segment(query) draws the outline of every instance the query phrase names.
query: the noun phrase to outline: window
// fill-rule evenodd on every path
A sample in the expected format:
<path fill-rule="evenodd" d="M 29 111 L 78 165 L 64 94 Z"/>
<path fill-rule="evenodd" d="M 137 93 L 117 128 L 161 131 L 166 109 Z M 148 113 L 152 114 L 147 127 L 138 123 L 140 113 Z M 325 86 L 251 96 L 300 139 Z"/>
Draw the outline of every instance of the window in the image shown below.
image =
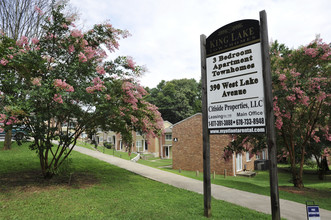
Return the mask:
<path fill-rule="evenodd" d="M 250 161 L 250 153 L 248 152 L 246 152 L 246 160 L 247 162 Z"/>
<path fill-rule="evenodd" d="M 172 134 L 166 134 L 165 139 L 166 140 L 172 140 Z"/>
<path fill-rule="evenodd" d="M 74 122 L 70 122 L 69 125 L 70 128 L 75 128 L 75 123 Z"/>
<path fill-rule="evenodd" d="M 265 150 L 262 150 L 262 160 L 265 160 L 266 158 Z"/>
<path fill-rule="evenodd" d="M 107 137 L 107 142 L 112 142 L 112 137 L 110 136 Z"/>
<path fill-rule="evenodd" d="M 137 131 L 136 134 L 138 136 L 142 136 L 142 132 L 141 131 Z"/>
<path fill-rule="evenodd" d="M 256 159 L 259 160 L 260 159 L 260 155 L 258 154 L 256 154 Z"/>
<path fill-rule="evenodd" d="M 142 146 L 141 141 L 136 141 L 136 144 L 137 152 L 140 152 L 142 150 L 140 149 Z"/>
<path fill-rule="evenodd" d="M 237 153 L 236 156 L 236 169 L 237 171 L 241 171 L 242 169 L 242 154 L 241 153 Z"/>

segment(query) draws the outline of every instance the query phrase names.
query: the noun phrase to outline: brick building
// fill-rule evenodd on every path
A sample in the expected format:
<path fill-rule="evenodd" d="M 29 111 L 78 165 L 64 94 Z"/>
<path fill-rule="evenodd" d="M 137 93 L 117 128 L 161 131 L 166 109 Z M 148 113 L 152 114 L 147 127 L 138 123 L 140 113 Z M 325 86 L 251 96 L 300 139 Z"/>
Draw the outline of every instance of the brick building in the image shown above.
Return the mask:
<path fill-rule="evenodd" d="M 156 157 L 167 158 L 172 158 L 172 132 L 171 128 L 172 124 L 168 121 L 164 121 L 164 134 L 159 137 L 146 137 L 146 135 L 141 133 L 142 132 L 138 132 L 132 131 L 132 138 L 133 136 L 131 150 L 133 152 L 138 152 L 144 154 L 152 154 Z M 113 136 L 112 142 L 114 145 L 116 150 L 123 151 L 127 151 L 127 144 L 122 141 L 121 134 L 117 133 Z"/>
<path fill-rule="evenodd" d="M 203 172 L 203 143 L 202 120 L 202 114 L 198 113 L 173 125 L 172 130 L 173 143 L 172 148 L 173 169 L 179 169 Z M 216 174 L 224 174 L 225 170 L 227 175 L 235 176 L 239 172 L 245 170 L 254 170 L 254 164 L 255 156 L 250 156 L 248 152 L 244 152 L 232 155 L 230 159 L 226 161 L 223 158 L 223 150 L 232 140 L 232 135 L 210 135 L 210 164 L 211 172 L 216 172 Z"/>

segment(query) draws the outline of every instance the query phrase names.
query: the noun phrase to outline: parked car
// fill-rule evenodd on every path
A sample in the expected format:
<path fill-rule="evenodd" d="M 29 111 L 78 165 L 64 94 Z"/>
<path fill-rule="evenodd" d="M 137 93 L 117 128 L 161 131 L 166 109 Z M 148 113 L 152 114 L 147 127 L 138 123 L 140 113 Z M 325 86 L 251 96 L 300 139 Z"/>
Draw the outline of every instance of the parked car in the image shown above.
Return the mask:
<path fill-rule="evenodd" d="M 12 129 L 12 137 L 16 140 L 18 141 L 23 139 L 24 137 L 28 135 L 28 129 L 27 127 L 23 125 L 19 126 L 14 125 Z M 6 133 L 5 131 L 4 131 L 0 133 L 0 137 L 3 137 L 4 138 Z"/>

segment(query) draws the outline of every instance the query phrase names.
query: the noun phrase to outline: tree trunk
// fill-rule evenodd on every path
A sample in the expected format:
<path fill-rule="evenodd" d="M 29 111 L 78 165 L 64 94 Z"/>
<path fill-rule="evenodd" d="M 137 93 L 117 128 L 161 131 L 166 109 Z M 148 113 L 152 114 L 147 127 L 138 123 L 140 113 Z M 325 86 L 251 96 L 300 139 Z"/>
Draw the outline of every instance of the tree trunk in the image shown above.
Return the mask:
<path fill-rule="evenodd" d="M 304 184 L 303 183 L 302 178 L 297 177 L 297 178 L 293 180 L 294 186 L 295 187 L 300 188 L 304 188 Z"/>
<path fill-rule="evenodd" d="M 296 168 L 294 160 L 295 160 L 294 158 L 291 162 L 291 167 L 292 179 L 294 186 L 295 187 L 302 188 L 304 187 L 303 182 L 301 177 L 300 179 L 300 176 Z"/>
<path fill-rule="evenodd" d="M 12 131 L 11 129 L 7 131 L 5 135 L 4 148 L 4 150 L 10 150 L 11 146 Z"/>
<path fill-rule="evenodd" d="M 319 181 L 320 180 L 324 180 L 325 178 L 325 176 L 326 172 L 330 170 L 327 162 L 326 157 L 322 157 L 318 172 Z"/>

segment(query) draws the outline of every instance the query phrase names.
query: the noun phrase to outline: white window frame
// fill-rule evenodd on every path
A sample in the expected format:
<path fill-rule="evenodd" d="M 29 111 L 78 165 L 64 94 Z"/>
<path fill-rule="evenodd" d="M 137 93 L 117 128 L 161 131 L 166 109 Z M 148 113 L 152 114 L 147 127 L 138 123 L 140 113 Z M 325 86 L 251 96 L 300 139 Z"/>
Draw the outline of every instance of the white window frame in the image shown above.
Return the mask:
<path fill-rule="evenodd" d="M 242 154 L 241 153 L 237 153 L 236 156 L 236 171 L 241 171 L 243 169 L 242 158 Z"/>
<path fill-rule="evenodd" d="M 172 134 L 165 134 L 165 140 L 169 141 L 172 140 Z M 169 137 L 170 135 L 170 139 Z"/>
<path fill-rule="evenodd" d="M 142 145 L 141 141 L 136 141 L 136 148 L 137 152 L 138 152 L 142 151 L 139 149 L 143 146 Z"/>
<path fill-rule="evenodd" d="M 251 161 L 250 156 L 250 154 L 248 150 L 246 153 L 246 162 L 247 162 Z"/>
<path fill-rule="evenodd" d="M 111 136 L 107 136 L 107 142 L 112 143 L 112 137 Z"/>

